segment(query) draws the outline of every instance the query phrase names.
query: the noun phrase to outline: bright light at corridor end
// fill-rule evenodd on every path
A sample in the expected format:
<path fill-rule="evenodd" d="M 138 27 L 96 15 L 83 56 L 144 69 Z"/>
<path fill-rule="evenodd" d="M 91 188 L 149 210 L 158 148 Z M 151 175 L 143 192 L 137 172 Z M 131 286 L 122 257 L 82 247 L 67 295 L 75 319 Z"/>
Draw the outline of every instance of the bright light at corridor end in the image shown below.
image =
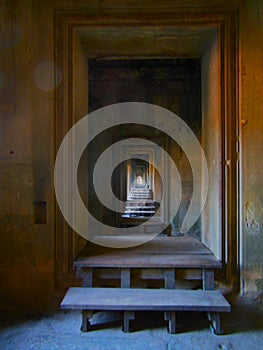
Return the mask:
<path fill-rule="evenodd" d="M 191 129 L 180 117 L 168 110 L 159 106 L 140 102 L 129 102 L 111 105 L 97 110 L 85 116 L 72 127 L 63 140 L 58 151 L 55 165 L 54 176 L 55 193 L 59 207 L 65 219 L 75 232 L 91 242 L 104 246 L 115 248 L 126 248 L 145 243 L 158 236 L 165 227 L 161 227 L 153 233 L 136 234 L 136 227 L 123 228 L 109 226 L 97 220 L 88 210 L 82 200 L 79 192 L 77 179 L 78 165 L 81 157 L 88 144 L 99 134 L 109 128 L 132 123 L 155 128 L 166 134 L 176 142 L 184 152 L 191 167 L 193 178 L 193 188 L 192 197 L 186 214 L 180 228 L 181 234 L 189 231 L 201 214 L 206 199 L 208 188 L 208 171 L 207 164 L 203 150 L 197 138 Z M 104 206 L 115 212 L 122 212 L 123 204 L 112 192 L 111 183 L 111 177 L 115 168 L 127 158 L 121 151 L 122 147 L 128 143 L 135 146 L 142 143 L 142 139 L 131 138 L 116 142 L 102 152 L 95 166 L 93 176 L 95 192 Z M 174 199 L 173 212 L 169 212 L 169 217 L 165 224 L 166 228 L 175 216 L 180 204 L 182 191 L 180 175 L 175 163 L 166 151 L 156 144 L 148 140 L 143 140 L 144 146 L 151 146 L 156 154 L 164 157 L 169 164 L 170 172 L 169 176 L 176 180 L 174 188 L 169 188 L 169 197 Z M 140 225 L 141 229 L 154 222 L 156 218 L 163 209 L 165 199 L 163 194 L 160 207 L 154 216 L 150 218 L 147 222 Z M 160 174 L 164 187 L 170 185 L 165 182 L 164 169 L 156 164 L 152 164 Z"/>

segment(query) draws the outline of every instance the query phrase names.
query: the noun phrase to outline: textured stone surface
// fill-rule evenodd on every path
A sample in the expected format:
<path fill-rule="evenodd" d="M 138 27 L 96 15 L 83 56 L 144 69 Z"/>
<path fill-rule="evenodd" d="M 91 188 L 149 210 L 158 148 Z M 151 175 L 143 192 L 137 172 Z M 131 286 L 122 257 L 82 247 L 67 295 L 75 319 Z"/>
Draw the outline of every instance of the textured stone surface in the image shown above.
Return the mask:
<path fill-rule="evenodd" d="M 80 312 L 61 312 L 50 315 L 27 316 L 1 321 L 0 340 L 0 349 L 7 350 L 17 349 L 22 350 L 34 349 L 49 350 L 59 349 L 82 350 L 143 350 L 147 349 L 154 350 L 175 350 L 179 349 L 204 350 L 244 350 L 248 349 L 261 350 L 263 345 L 263 322 L 258 308 L 249 309 L 242 307 L 238 307 L 229 315 L 223 317 L 223 324 L 226 335 L 220 336 L 213 335 L 207 327 L 207 320 L 204 314 L 198 314 L 178 313 L 178 334 L 174 335 L 168 334 L 161 314 L 155 313 L 142 313 L 136 314 L 135 329 L 132 333 L 122 333 L 120 325 L 121 313 L 98 313 L 93 316 L 92 323 L 101 325 L 87 333 L 80 333 L 81 316 Z"/>

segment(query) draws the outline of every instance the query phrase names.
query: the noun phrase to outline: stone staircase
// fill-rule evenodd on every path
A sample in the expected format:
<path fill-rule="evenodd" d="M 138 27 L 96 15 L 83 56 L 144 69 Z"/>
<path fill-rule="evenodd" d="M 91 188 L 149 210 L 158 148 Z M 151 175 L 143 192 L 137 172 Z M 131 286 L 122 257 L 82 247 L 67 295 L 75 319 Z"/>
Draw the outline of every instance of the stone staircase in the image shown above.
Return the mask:
<path fill-rule="evenodd" d="M 151 200 L 153 196 L 152 192 L 153 191 L 149 189 L 144 187 L 134 187 L 130 192 L 128 198 L 128 200 Z"/>
<path fill-rule="evenodd" d="M 142 223 L 146 223 L 151 217 L 155 216 L 156 212 L 158 209 L 158 202 L 154 201 L 152 192 L 150 189 L 143 187 L 135 187 L 130 192 L 126 203 L 125 210 L 124 214 L 122 214 L 122 227 L 132 227 L 137 226 L 138 233 L 146 233 L 161 232 L 163 229 L 163 225 L 159 217 L 153 218 L 151 223 L 147 223 L 144 228 L 138 226 L 142 224 Z"/>
<path fill-rule="evenodd" d="M 74 263 L 77 273 L 77 277 L 82 280 L 82 286 L 69 289 L 61 304 L 61 310 L 82 310 L 82 325 L 81 330 L 85 332 L 97 327 L 93 319 L 90 323 L 94 311 L 123 311 L 123 331 L 128 332 L 136 321 L 136 311 L 154 311 L 163 312 L 170 333 L 176 333 L 176 312 L 206 312 L 213 332 L 218 335 L 223 333 L 220 323 L 220 312 L 230 312 L 231 308 L 220 291 L 214 291 L 214 269 L 222 269 L 222 264 L 203 243 L 192 237 L 160 237 L 155 238 L 144 244 L 140 244 L 126 249 L 114 249 L 94 244 L 88 244 Z M 107 281 L 111 283 L 110 287 L 104 287 Z M 187 287 L 182 289 L 182 285 Z"/>
<path fill-rule="evenodd" d="M 126 203 L 125 211 L 123 215 L 121 216 L 124 218 L 147 218 L 154 216 L 156 211 L 156 202 L 151 198 L 153 198 L 152 191 L 149 189 L 144 187 L 140 188 L 135 187 L 137 188 L 133 188 L 129 194 L 128 199 Z"/>

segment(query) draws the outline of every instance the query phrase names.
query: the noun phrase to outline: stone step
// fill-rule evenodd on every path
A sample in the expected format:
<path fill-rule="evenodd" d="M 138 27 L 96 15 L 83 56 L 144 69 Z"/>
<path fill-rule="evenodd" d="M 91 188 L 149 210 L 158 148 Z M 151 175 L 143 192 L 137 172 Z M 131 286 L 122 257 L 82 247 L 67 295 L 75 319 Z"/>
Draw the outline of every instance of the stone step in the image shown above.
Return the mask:
<path fill-rule="evenodd" d="M 128 205 L 127 204 L 126 209 L 155 209 L 155 206 L 150 205 L 148 206 L 146 205 L 142 206 L 134 204 L 135 205 Z"/>
<path fill-rule="evenodd" d="M 151 194 L 153 192 L 149 190 L 133 190 L 128 193 L 147 193 Z"/>
<path fill-rule="evenodd" d="M 137 215 L 142 214 L 155 214 L 155 211 L 150 210 L 146 211 L 148 210 L 125 210 L 125 214 L 139 214 Z"/>
<path fill-rule="evenodd" d="M 231 308 L 229 304 L 219 291 L 197 290 L 155 289 L 117 288 L 99 288 L 77 287 L 71 287 L 68 291 L 60 305 L 62 309 L 75 309 L 98 310 L 140 310 L 173 311 L 196 311 L 219 312 L 229 312 Z"/>
<path fill-rule="evenodd" d="M 130 191 L 129 194 L 147 194 L 151 195 L 152 193 L 153 192 L 148 190 L 145 190 L 141 191 Z"/>
<path fill-rule="evenodd" d="M 90 327 L 89 319 L 92 315 L 89 311 L 101 310 L 106 311 L 111 310 L 118 311 L 124 311 L 124 321 L 123 330 L 126 332 L 130 330 L 130 320 L 134 318 L 134 311 L 161 311 L 165 312 L 165 320 L 169 320 L 169 328 L 171 333 L 176 333 L 176 311 L 189 311 L 208 312 L 213 331 L 217 334 L 222 334 L 219 312 L 230 312 L 231 308 L 229 304 L 222 294 L 218 291 L 204 290 L 185 290 L 165 289 L 105 288 L 70 287 L 60 305 L 61 309 L 66 310 L 84 310 L 83 316 L 82 327 L 82 331 L 88 331 Z"/>
<path fill-rule="evenodd" d="M 138 205 L 142 204 L 146 205 L 150 204 L 148 205 L 155 205 L 156 202 L 153 200 L 152 199 L 148 200 L 142 200 L 139 199 L 135 200 L 128 200 L 126 203 L 130 205 L 137 204 L 135 205 L 139 204 Z"/>

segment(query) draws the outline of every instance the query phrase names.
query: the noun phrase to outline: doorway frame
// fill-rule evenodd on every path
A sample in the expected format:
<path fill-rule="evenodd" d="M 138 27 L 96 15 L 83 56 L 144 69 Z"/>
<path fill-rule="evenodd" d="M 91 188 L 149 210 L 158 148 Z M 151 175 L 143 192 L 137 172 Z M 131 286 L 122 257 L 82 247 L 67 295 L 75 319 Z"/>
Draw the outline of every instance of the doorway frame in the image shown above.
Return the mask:
<path fill-rule="evenodd" d="M 63 138 L 71 127 L 88 111 L 87 107 L 88 101 L 80 100 L 76 92 L 80 88 L 82 83 L 75 78 L 89 72 L 76 72 L 76 62 L 84 59 L 88 55 L 83 49 L 81 39 L 81 31 L 86 28 L 115 28 L 119 30 L 126 26 L 142 30 L 147 27 L 160 28 L 173 27 L 183 31 L 187 28 L 213 28 L 219 31 L 220 38 L 221 60 L 222 66 L 221 73 L 221 102 L 222 116 L 221 120 L 222 158 L 222 256 L 223 268 L 221 274 L 224 281 L 231 284 L 235 290 L 239 290 L 239 236 L 240 188 L 239 183 L 240 173 L 238 156 L 239 148 L 239 120 L 238 115 L 239 95 L 238 72 L 239 67 L 238 40 L 238 7 L 220 8 L 164 8 L 124 9 L 109 9 L 105 10 L 84 8 L 80 9 L 68 9 L 58 8 L 54 10 L 54 58 L 55 64 L 61 71 L 54 78 L 57 87 L 55 91 L 54 150 L 52 166 L 54 166 L 57 151 Z M 55 221 L 54 227 L 55 235 L 55 267 L 56 284 L 68 285 L 73 279 L 73 263 L 75 256 L 75 234 L 65 221 L 56 203 L 55 195 L 54 193 Z M 83 86 L 84 90 L 88 90 L 88 86 Z M 121 53 L 116 52 L 116 57 Z"/>

